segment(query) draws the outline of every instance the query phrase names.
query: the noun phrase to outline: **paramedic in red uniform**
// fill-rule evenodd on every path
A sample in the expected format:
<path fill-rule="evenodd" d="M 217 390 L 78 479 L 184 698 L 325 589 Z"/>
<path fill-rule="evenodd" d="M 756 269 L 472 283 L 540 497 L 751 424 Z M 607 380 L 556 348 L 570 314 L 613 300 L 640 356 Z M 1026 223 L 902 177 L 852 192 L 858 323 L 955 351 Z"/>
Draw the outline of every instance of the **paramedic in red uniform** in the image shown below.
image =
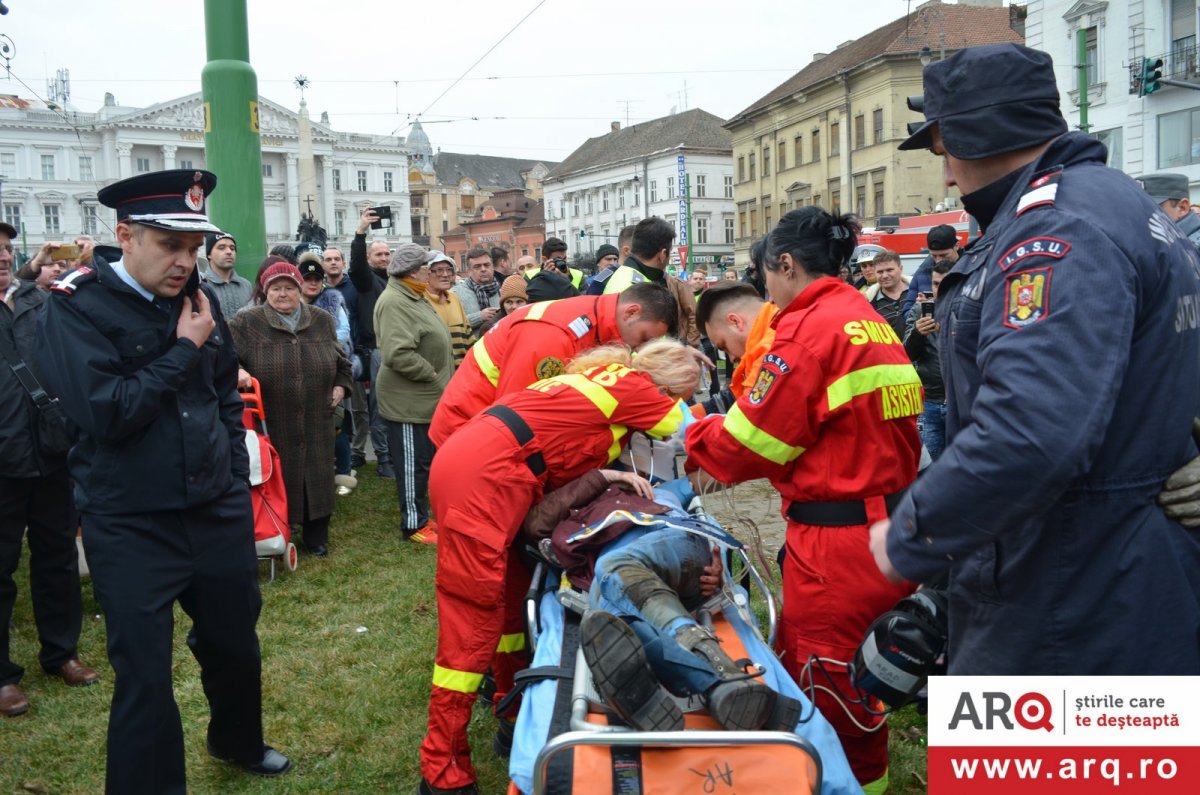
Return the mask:
<path fill-rule="evenodd" d="M 440 525 L 436 582 L 439 625 L 427 735 L 421 747 L 422 795 L 478 793 L 467 734 L 472 705 L 489 662 L 497 679 L 496 702 L 511 688 L 524 653 L 521 604 L 530 576 L 514 548 L 514 539 L 529 509 L 546 492 L 616 460 L 634 430 L 662 439 L 676 432 L 685 415 L 683 403 L 699 382 L 699 364 L 686 347 L 674 340 L 657 340 L 640 347 L 635 361 L 624 345 L 610 345 L 584 353 L 572 362 L 566 374 L 542 380 L 502 398 L 455 433 L 436 453 L 430 473 L 430 497 Z M 649 496 L 649 484 L 632 474 L 605 470 L 607 479 L 625 482 Z"/>
<path fill-rule="evenodd" d="M 725 416 L 712 415 L 687 429 L 688 469 L 700 468 L 723 484 L 767 477 L 782 495 L 788 524 L 783 565 L 784 607 L 778 644 L 785 666 L 798 683 L 811 655 L 849 662 L 870 623 L 912 588 L 887 582 L 874 566 L 868 544 L 870 524 L 886 517 L 899 494 L 915 479 L 920 449 L 915 417 L 923 410 L 921 382 L 894 331 L 855 289 L 838 278 L 839 269 L 853 251 L 858 228 L 848 217 L 835 217 L 814 206 L 787 213 L 769 236 L 764 265 L 768 293 L 781 309 L 772 323 L 777 335 L 754 384 Z M 817 690 L 815 702 L 837 730 L 853 770 L 868 793 L 885 791 L 888 759 L 886 723 L 856 705 L 848 705 L 856 721 L 824 691 Z M 853 693 L 843 665 L 825 665 L 844 694 Z"/>
<path fill-rule="evenodd" d="M 619 341 L 635 349 L 648 340 L 675 333 L 678 311 L 673 295 L 660 285 L 646 284 L 619 294 L 604 296 L 583 296 L 533 304 L 516 310 L 477 341 L 453 375 L 433 415 L 429 435 L 435 446 L 441 447 L 455 430 L 503 396 L 521 389 L 538 380 L 563 374 L 566 362 L 585 349 Z"/>

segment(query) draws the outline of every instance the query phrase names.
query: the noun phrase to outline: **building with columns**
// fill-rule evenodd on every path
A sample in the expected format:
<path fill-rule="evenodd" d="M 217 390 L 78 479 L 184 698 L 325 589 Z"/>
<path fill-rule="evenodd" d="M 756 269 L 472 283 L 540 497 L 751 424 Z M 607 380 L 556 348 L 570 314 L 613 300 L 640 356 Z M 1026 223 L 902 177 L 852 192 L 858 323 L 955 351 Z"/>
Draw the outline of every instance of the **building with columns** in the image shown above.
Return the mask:
<path fill-rule="evenodd" d="M 545 233 L 564 239 L 579 264 L 594 262 L 594 250 L 604 243 L 615 244 L 621 228 L 651 216 L 662 216 L 680 232 L 687 219 L 687 187 L 690 183 L 690 246 L 692 263 L 709 267 L 730 261 L 733 253 L 733 223 L 734 215 L 731 137 L 720 118 L 699 108 L 623 128 L 613 121 L 607 134 L 589 139 L 550 172 L 545 181 Z M 679 156 L 684 158 L 683 179 L 680 175 Z"/>
<path fill-rule="evenodd" d="M 17 247 L 31 254 L 46 240 L 62 240 L 84 232 L 105 243 L 114 241 L 115 212 L 98 204 L 96 193 L 101 187 L 134 174 L 174 168 L 205 168 L 204 111 L 200 92 L 145 108 L 120 107 L 111 94 L 97 113 L 83 113 L 13 96 L 0 96 L 0 202 L 4 220 L 18 229 Z M 259 102 L 267 245 L 295 241 L 302 213 L 310 213 L 327 230 L 331 243 L 348 245 L 364 207 L 390 205 L 395 223 L 391 229 L 371 233 L 393 245 L 410 241 L 408 174 L 409 149 L 402 137 L 334 131 L 326 119 L 311 123 L 303 100 L 298 113 L 260 96 Z M 219 187 L 211 201 L 215 206 L 222 200 Z"/>

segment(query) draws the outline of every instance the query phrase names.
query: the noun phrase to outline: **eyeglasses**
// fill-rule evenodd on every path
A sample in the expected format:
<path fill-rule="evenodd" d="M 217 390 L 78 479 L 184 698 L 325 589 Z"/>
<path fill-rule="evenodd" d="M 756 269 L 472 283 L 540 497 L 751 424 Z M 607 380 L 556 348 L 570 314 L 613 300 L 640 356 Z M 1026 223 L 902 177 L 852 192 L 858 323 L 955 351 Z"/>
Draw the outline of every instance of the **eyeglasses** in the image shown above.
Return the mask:
<path fill-rule="evenodd" d="M 439 268 L 431 268 L 430 271 L 431 274 L 440 275 L 449 275 L 454 273 L 454 269 L 450 267 L 441 267 Z"/>

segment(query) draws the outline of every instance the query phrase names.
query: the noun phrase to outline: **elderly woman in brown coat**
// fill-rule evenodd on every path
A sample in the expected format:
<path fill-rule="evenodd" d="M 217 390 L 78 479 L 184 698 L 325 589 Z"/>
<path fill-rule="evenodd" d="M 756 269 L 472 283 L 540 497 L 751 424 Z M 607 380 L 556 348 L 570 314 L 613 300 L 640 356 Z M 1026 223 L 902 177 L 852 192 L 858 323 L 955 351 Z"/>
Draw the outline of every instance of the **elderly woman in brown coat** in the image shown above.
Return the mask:
<path fill-rule="evenodd" d="M 261 274 L 259 282 L 266 296 L 265 303 L 235 314 L 229 325 L 242 367 L 260 382 L 271 441 L 280 454 L 288 501 L 289 524 L 301 526 L 304 546 L 312 554 L 323 557 L 327 554 L 328 530 L 335 499 L 332 463 L 335 437 L 334 409 L 351 389 L 351 366 L 336 338 L 334 319 L 328 313 L 304 302 L 300 296 L 301 277 L 298 268 L 284 261 L 270 264 Z"/>

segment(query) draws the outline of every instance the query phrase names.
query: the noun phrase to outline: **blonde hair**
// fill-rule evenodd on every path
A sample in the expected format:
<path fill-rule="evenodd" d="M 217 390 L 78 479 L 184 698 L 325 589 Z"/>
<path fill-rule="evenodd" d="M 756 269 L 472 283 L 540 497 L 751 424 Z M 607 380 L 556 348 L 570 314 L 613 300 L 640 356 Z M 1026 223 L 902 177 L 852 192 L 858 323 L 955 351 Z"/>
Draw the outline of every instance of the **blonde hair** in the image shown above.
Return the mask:
<path fill-rule="evenodd" d="M 672 339 L 662 338 L 648 342 L 634 352 L 624 345 L 612 344 L 597 347 L 582 352 L 569 363 L 566 373 L 579 373 L 594 367 L 617 363 L 647 373 L 655 384 L 667 390 L 671 395 L 680 397 L 691 394 L 699 384 L 700 365 L 684 344 Z"/>

